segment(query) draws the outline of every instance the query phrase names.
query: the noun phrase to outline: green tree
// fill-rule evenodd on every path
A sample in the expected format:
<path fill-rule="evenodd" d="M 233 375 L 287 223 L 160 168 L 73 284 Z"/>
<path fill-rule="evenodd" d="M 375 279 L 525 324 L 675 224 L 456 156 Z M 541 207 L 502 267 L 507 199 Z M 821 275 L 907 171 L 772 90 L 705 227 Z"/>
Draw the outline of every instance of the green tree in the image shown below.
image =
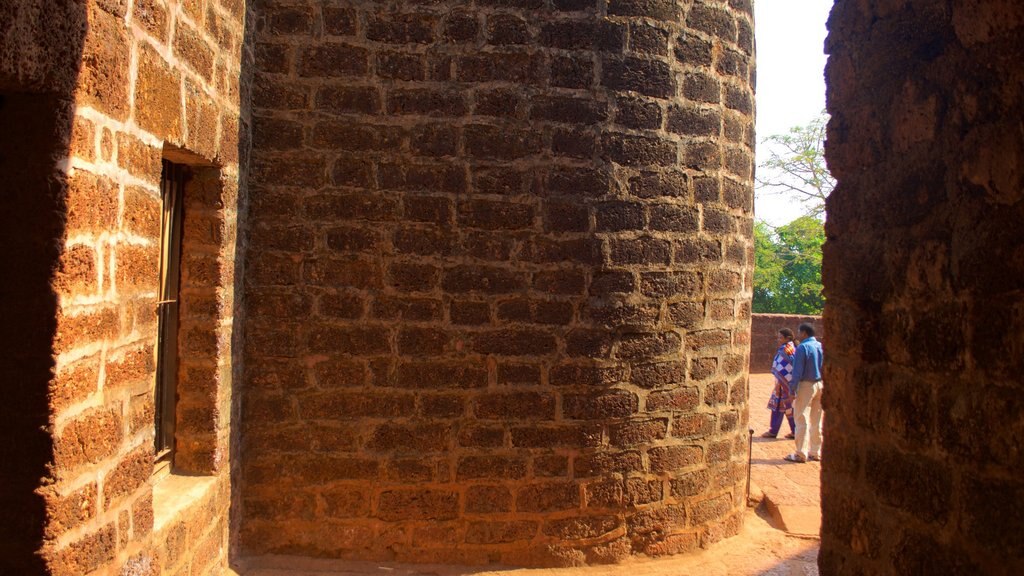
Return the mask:
<path fill-rule="evenodd" d="M 758 193 L 794 198 L 803 203 L 807 214 L 816 217 L 823 217 L 825 201 L 834 188 L 835 182 L 827 168 L 824 156 L 824 145 L 828 116 L 824 111 L 806 125 L 791 128 L 789 133 L 769 136 L 761 142 L 769 152 L 769 157 L 760 164 L 756 180 Z"/>
<path fill-rule="evenodd" d="M 813 216 L 803 216 L 773 231 L 766 223 L 758 222 L 755 226 L 755 266 L 753 308 L 754 312 L 792 313 L 797 314 L 820 314 L 824 304 L 821 275 L 822 248 L 825 238 L 822 222 Z"/>
<path fill-rule="evenodd" d="M 780 305 L 777 299 L 781 296 L 781 283 L 783 271 L 783 265 L 779 253 L 774 230 L 762 221 L 756 221 L 754 229 L 755 266 L 753 296 L 753 311 L 761 313 L 768 312 L 776 312 Z"/>

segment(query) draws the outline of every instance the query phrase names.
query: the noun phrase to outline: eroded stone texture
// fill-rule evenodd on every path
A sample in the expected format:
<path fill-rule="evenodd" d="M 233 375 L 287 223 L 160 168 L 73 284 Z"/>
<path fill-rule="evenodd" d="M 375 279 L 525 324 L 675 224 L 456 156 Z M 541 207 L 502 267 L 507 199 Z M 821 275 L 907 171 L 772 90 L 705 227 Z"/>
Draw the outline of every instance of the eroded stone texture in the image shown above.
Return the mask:
<path fill-rule="evenodd" d="M 822 571 L 832 574 L 990 573 L 1013 574 L 1024 572 L 1024 493 L 1021 392 L 1024 369 L 1024 301 L 1021 292 L 1024 264 L 1020 230 L 1024 217 L 1024 142 L 1022 101 L 1024 6 L 1012 0 L 981 0 L 938 3 L 892 1 L 836 3 L 830 21 L 828 78 L 830 114 L 827 155 L 839 185 L 829 199 L 824 271 L 829 358 L 826 373 L 826 427 L 823 469 Z"/>
<path fill-rule="evenodd" d="M 227 566 L 228 454 L 231 402 L 233 294 L 237 209 L 239 194 L 239 131 L 245 122 L 239 89 L 244 3 L 232 1 L 105 0 L 82 2 L 25 0 L 0 5 L 0 111 L 4 127 L 0 150 L 4 178 L 0 299 L 4 321 L 0 340 L 5 352 L 0 372 L 5 394 L 0 423 L 3 438 L 0 507 L 5 511 L 0 533 L 0 574 L 125 575 L 222 573 Z M 163 480 L 154 477 L 154 395 L 161 224 L 161 157 L 173 151 L 177 162 L 205 165 L 186 186 L 182 339 L 175 472 L 211 476 L 171 510 L 156 496 Z"/>
<path fill-rule="evenodd" d="M 742 2 L 526 2 L 264 2 L 258 9 L 254 54 L 251 254 L 245 276 L 247 303 L 241 542 L 244 552 L 463 563 L 562 564 L 615 561 L 633 553 L 667 554 L 707 544 L 738 531 L 746 481 L 746 373 L 751 281 L 753 62 L 750 5 Z"/>

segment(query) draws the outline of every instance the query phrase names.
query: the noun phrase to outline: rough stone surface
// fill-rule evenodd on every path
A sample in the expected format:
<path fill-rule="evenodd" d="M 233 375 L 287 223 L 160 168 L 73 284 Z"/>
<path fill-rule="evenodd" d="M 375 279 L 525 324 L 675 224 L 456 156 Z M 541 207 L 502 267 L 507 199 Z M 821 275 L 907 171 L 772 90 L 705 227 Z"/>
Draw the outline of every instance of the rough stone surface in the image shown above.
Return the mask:
<path fill-rule="evenodd" d="M 476 3 L 264 2 L 258 9 L 255 92 L 253 145 L 251 255 L 246 272 L 248 378 L 244 381 L 241 545 L 244 553 L 308 554 L 350 558 L 539 565 L 613 562 L 638 553 L 658 555 L 704 546 L 739 530 L 745 490 L 746 347 L 750 339 L 752 109 L 752 53 L 736 31 L 751 28 L 750 6 L 683 2 L 598 3 L 537 1 Z M 335 490 L 366 492 L 368 507 L 303 506 Z M 354 430 L 349 442 L 328 453 L 303 449 L 296 438 L 319 442 L 327 430 Z M 697 470 L 715 478 L 679 495 L 669 484 Z M 710 79 L 702 98 L 687 96 L 684 79 L 690 74 Z"/>
<path fill-rule="evenodd" d="M 1024 518 L 1020 508 L 1024 491 L 1021 394 L 1024 370 L 1024 309 L 1021 288 L 1024 269 L 1020 224 L 1024 219 L 1024 145 L 1022 96 L 1024 5 L 1010 0 L 925 3 L 894 1 L 836 3 L 829 21 L 828 108 L 832 116 L 828 129 L 827 159 L 838 184 L 829 201 L 823 276 L 827 298 L 824 320 L 830 343 L 825 378 L 826 423 L 823 468 L 822 571 L 833 574 L 977 573 L 1012 574 L 1024 572 Z"/>
<path fill-rule="evenodd" d="M 472 564 L 575 565 L 690 552 L 742 531 L 748 359 L 750 314 L 753 28 L 746 0 L 500 0 L 416 2 L 245 0 L 26 0 L 0 3 L 0 165 L 3 169 L 0 340 L 5 398 L 0 413 L 1 457 L 0 573 L 134 576 L 226 573 L 230 541 L 235 551 Z M 1023 573 L 1021 481 L 1022 257 L 1021 4 L 1011 0 L 837 1 L 830 22 L 828 160 L 839 185 L 830 199 L 824 274 L 828 349 L 821 569 L 830 574 Z M 180 474 L 153 479 L 148 459 L 153 439 L 160 158 L 193 165 L 186 203 L 176 468 Z M 762 547 L 739 543 L 694 570 L 742 574 L 811 569 L 776 561 L 795 551 L 774 539 Z"/>
<path fill-rule="evenodd" d="M 245 122 L 238 80 L 242 69 L 243 3 L 216 0 L 63 2 L 27 0 L 0 5 L 0 111 L 5 129 L 0 141 L 0 163 L 6 181 L 1 207 L 4 275 L 0 282 L 3 322 L 0 337 L 5 359 L 0 371 L 7 395 L 0 411 L 0 431 L 6 439 L 0 505 L 13 521 L 0 525 L 0 574 L 120 575 L 221 573 L 227 567 L 228 437 L 230 432 L 234 266 L 239 189 L 238 132 Z M 155 497 L 154 456 L 154 394 L 161 223 L 161 157 L 197 166 L 185 190 L 181 338 L 174 472 L 214 476 L 214 487 L 197 500 L 169 505 L 167 496 Z"/>
<path fill-rule="evenodd" d="M 612 576 L 626 572 L 640 576 L 675 576 L 681 574 L 699 574 L 711 576 L 817 575 L 818 542 L 814 539 L 793 537 L 773 527 L 768 519 L 748 509 L 738 536 L 711 546 L 704 550 L 694 550 L 696 546 L 692 539 L 682 538 L 667 539 L 661 549 L 665 554 L 685 552 L 690 554 L 632 559 L 626 565 L 559 568 L 515 569 L 516 573 L 528 576 Z M 228 576 L 367 576 L 385 571 L 396 576 L 414 576 L 427 572 L 441 576 L 497 576 L 508 573 L 510 567 L 496 566 L 471 567 L 438 565 L 416 565 L 374 562 L 340 561 L 281 556 L 242 559 L 234 565 L 235 572 L 228 572 Z M 621 545 L 611 543 L 600 551 L 603 556 L 613 556 Z"/>

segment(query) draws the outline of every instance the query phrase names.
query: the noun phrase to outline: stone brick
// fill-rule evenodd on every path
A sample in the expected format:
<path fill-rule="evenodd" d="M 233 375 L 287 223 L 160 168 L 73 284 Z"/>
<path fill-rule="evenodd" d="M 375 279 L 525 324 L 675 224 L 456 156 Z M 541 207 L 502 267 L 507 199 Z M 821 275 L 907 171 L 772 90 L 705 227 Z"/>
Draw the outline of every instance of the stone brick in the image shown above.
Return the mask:
<path fill-rule="evenodd" d="M 659 508 L 655 508 L 636 513 L 628 521 L 628 528 L 637 535 L 649 534 L 653 532 L 668 533 L 675 532 L 687 525 L 687 516 L 685 508 L 681 506 L 667 506 Z"/>
<path fill-rule="evenodd" d="M 97 487 L 95 483 L 91 483 L 68 494 L 49 493 L 45 496 L 49 513 L 45 533 L 48 537 L 55 538 L 79 526 L 93 518 L 97 515 L 99 506 Z"/>
<path fill-rule="evenodd" d="M 76 42 L 81 42 L 81 72 L 77 80 L 76 99 L 84 105 L 90 105 L 118 120 L 126 120 L 129 110 L 130 71 L 129 60 L 129 38 L 118 17 L 94 7 L 87 11 L 88 29 L 76 33 Z"/>
<path fill-rule="evenodd" d="M 390 14 L 375 14 L 370 17 L 366 26 L 366 35 L 369 40 L 395 44 L 418 43 L 422 44 L 429 43 L 434 40 L 435 16 L 425 13 L 392 13 Z"/>
<path fill-rule="evenodd" d="M 184 22 L 180 22 L 175 25 L 172 45 L 175 56 L 209 82 L 212 77 L 215 54 L 213 49 L 206 42 L 199 33 Z"/>
<path fill-rule="evenodd" d="M 625 334 L 621 337 L 617 353 L 618 358 L 625 359 L 650 358 L 678 353 L 681 342 L 679 335 L 673 331 L 663 333 L 645 333 Z"/>
<path fill-rule="evenodd" d="M 594 63 L 591 58 L 566 56 L 553 58 L 551 63 L 550 80 L 552 86 L 568 88 L 587 88 L 593 85 L 595 81 Z"/>
<path fill-rule="evenodd" d="M 625 304 L 617 302 L 604 302 L 600 305 L 588 306 L 585 310 L 586 317 L 599 325 L 615 328 L 626 328 L 638 330 L 654 328 L 660 316 L 660 308 L 652 304 Z"/>
<path fill-rule="evenodd" d="M 168 34 L 168 25 L 170 21 L 167 6 L 158 0 L 141 0 L 133 5 L 132 21 L 137 23 L 149 34 L 162 43 L 166 41 Z"/>
<path fill-rule="evenodd" d="M 633 472 L 639 472 L 643 470 L 642 455 L 637 451 L 624 451 L 622 452 L 599 452 L 577 456 L 574 461 L 574 469 L 577 477 L 584 478 L 594 476 L 603 476 L 613 474 L 620 474 L 624 475 Z"/>
<path fill-rule="evenodd" d="M 409 490 L 401 491 L 383 491 L 379 496 L 379 503 L 377 515 L 380 519 L 387 521 L 404 520 L 449 520 L 455 518 L 458 512 L 459 502 L 459 497 L 458 493 L 439 490 Z"/>
<path fill-rule="evenodd" d="M 614 90 L 633 91 L 649 96 L 664 98 L 674 95 L 676 87 L 674 78 L 670 68 L 666 63 L 656 60 L 651 60 L 636 58 L 624 58 L 626 59 L 607 60 L 603 61 L 602 85 Z"/>
<path fill-rule="evenodd" d="M 544 25 L 541 29 L 539 40 L 542 46 L 570 50 L 602 50 L 615 51 L 623 48 L 625 32 L 622 27 L 610 22 L 595 22 L 571 20 L 567 19 L 554 21 Z"/>
<path fill-rule="evenodd" d="M 580 489 L 577 484 L 569 482 L 549 482 L 529 485 L 518 490 L 516 494 L 516 509 L 525 512 L 545 512 L 574 509 L 580 507 Z"/>
<path fill-rule="evenodd" d="M 496 330 L 479 333 L 473 340 L 472 347 L 474 351 L 485 354 L 493 354 L 507 356 L 526 356 L 550 354 L 556 351 L 556 339 L 549 333 L 537 330 L 515 329 L 511 330 Z"/>
<path fill-rule="evenodd" d="M 565 334 L 565 351 L 568 356 L 594 359 L 595 358 L 610 358 L 614 343 L 613 337 L 604 331 L 581 329 L 575 329 Z"/>
<path fill-rule="evenodd" d="M 433 388 L 444 389 L 473 388 L 485 386 L 487 381 L 487 373 L 485 368 L 481 366 L 422 362 L 410 362 L 399 365 L 395 378 L 395 385 L 405 388 Z"/>
<path fill-rule="evenodd" d="M 604 392 L 575 394 L 564 394 L 563 399 L 562 416 L 567 419 L 588 420 L 601 420 L 626 417 L 636 413 L 638 409 L 638 400 L 635 394 L 624 390 Z"/>
<path fill-rule="evenodd" d="M 466 511 L 469 513 L 481 513 L 485 514 L 490 513 L 507 512 L 511 511 L 512 500 L 512 496 L 508 489 L 500 486 L 470 486 L 466 492 Z"/>
<path fill-rule="evenodd" d="M 527 468 L 525 460 L 518 458 L 499 456 L 467 456 L 459 458 L 456 475 L 459 480 L 481 479 L 504 480 L 510 479 L 514 480 L 524 478 Z"/>
<path fill-rule="evenodd" d="M 524 204 L 476 200 L 458 204 L 457 220 L 460 225 L 469 228 L 481 228 L 491 230 L 528 228 L 532 226 L 535 216 L 533 205 Z"/>
<path fill-rule="evenodd" d="M 924 458 L 909 458 L 905 456 L 898 459 L 891 453 L 876 450 L 868 452 L 866 465 L 873 468 L 877 465 L 884 465 L 885 469 L 871 479 L 871 483 L 880 493 L 881 499 L 891 505 L 904 509 L 925 521 L 942 521 L 949 515 L 949 504 L 952 488 L 950 474 L 935 462 Z"/>
<path fill-rule="evenodd" d="M 529 28 L 526 21 L 516 16 L 508 14 L 497 14 L 487 18 L 487 23 L 486 30 L 488 43 L 496 45 L 519 45 L 529 43 L 531 39 Z"/>
<path fill-rule="evenodd" d="M 639 505 L 652 503 L 661 501 L 663 498 L 663 482 L 660 480 L 646 480 L 639 478 L 629 478 L 625 480 L 625 490 L 624 494 L 625 502 L 631 505 Z"/>
<path fill-rule="evenodd" d="M 481 89 L 475 93 L 473 113 L 478 116 L 488 116 L 502 118 L 516 118 L 520 113 L 520 109 L 526 104 L 521 94 L 514 90 L 499 88 L 495 89 Z"/>
<path fill-rule="evenodd" d="M 385 452 L 406 452 L 423 453 L 444 451 L 449 445 L 451 434 L 450 428 L 440 424 L 408 425 L 392 424 L 384 424 L 377 427 L 369 438 L 366 445 L 369 450 Z"/>
<path fill-rule="evenodd" d="M 677 162 L 678 153 L 676 143 L 668 139 L 613 133 L 607 133 L 602 140 L 602 153 L 608 160 L 624 166 L 670 166 Z M 709 160 L 704 165 L 710 164 L 713 159 L 701 157 L 693 159 L 694 163 L 704 160 Z M 692 155 L 687 147 L 687 154 Z"/>
<path fill-rule="evenodd" d="M 600 445 L 602 436 L 601 427 L 596 425 L 583 426 L 569 425 L 560 425 L 558 426 L 544 426 L 512 427 L 511 432 L 512 446 L 526 448 L 587 447 Z"/>
<path fill-rule="evenodd" d="M 567 302 L 519 299 L 515 299 L 499 303 L 497 310 L 498 320 L 509 321 L 515 321 L 540 324 L 566 325 L 570 322 L 574 314 L 572 304 Z"/>
<path fill-rule="evenodd" d="M 142 448 L 137 449 L 122 460 L 103 479 L 103 499 L 104 507 L 109 510 L 115 508 L 120 500 L 136 491 L 145 484 L 152 472 L 152 454 L 149 445 Z"/>
<path fill-rule="evenodd" d="M 471 447 L 501 447 L 504 443 L 505 431 L 503 427 L 495 425 L 493 426 L 466 426 L 461 429 L 459 433 L 458 440 L 460 446 Z"/>
<path fill-rule="evenodd" d="M 608 13 L 613 15 L 624 16 L 646 17 L 654 19 L 673 21 L 679 17 L 679 8 L 676 3 L 670 0 L 613 0 L 608 7 Z"/>
<path fill-rule="evenodd" d="M 475 158 L 501 160 L 512 160 L 540 153 L 543 146 L 543 142 L 538 133 L 530 131 L 510 131 L 506 128 L 495 126 L 479 124 L 466 126 L 464 130 L 465 144 L 468 154 Z"/>
<path fill-rule="evenodd" d="M 476 40 L 481 29 L 480 24 L 475 16 L 471 13 L 457 13 L 459 12 L 448 15 L 442 24 L 442 36 L 446 41 L 456 43 L 469 43 Z"/>
<path fill-rule="evenodd" d="M 598 149 L 598 138 L 593 132 L 571 128 L 555 127 L 552 132 L 551 144 L 552 153 L 556 156 L 580 159 L 591 159 Z"/>
<path fill-rule="evenodd" d="M 723 495 L 718 497 L 697 503 L 693 508 L 691 516 L 691 521 L 703 523 L 720 518 L 726 514 L 731 508 L 732 500 L 730 495 Z"/>
<path fill-rule="evenodd" d="M 554 415 L 555 401 L 554 395 L 531 392 L 512 392 L 508 393 L 495 393 L 482 395 L 477 398 L 475 402 L 474 412 L 479 418 L 504 420 L 509 419 L 553 419 Z"/>
<path fill-rule="evenodd" d="M 644 445 L 663 438 L 667 435 L 667 419 L 648 419 L 644 420 L 636 419 L 611 426 L 609 430 L 610 443 L 614 446 L 626 448 Z"/>
<path fill-rule="evenodd" d="M 672 390 L 656 391 L 651 392 L 646 401 L 646 410 L 651 411 L 669 410 L 676 411 L 688 411 L 696 408 L 699 404 L 700 393 L 698 388 L 694 387 L 686 387 Z"/>
<path fill-rule="evenodd" d="M 298 399 L 299 412 L 304 418 L 321 419 L 328 419 L 342 415 L 353 417 L 363 416 L 376 417 L 394 417 L 409 416 L 414 413 L 414 397 L 410 394 L 388 393 L 366 393 L 343 391 L 333 391 L 306 395 Z"/>
<path fill-rule="evenodd" d="M 533 472 L 535 476 L 539 478 L 550 477 L 567 477 L 569 472 L 569 457 L 555 454 L 548 454 L 535 457 L 533 463 Z"/>
<path fill-rule="evenodd" d="M 475 55 L 458 57 L 456 61 L 457 79 L 461 82 L 485 82 L 494 81 L 515 82 L 530 85 L 540 84 L 543 77 L 543 61 L 540 57 L 529 53 L 519 52 L 488 52 Z"/>
<path fill-rule="evenodd" d="M 62 410 L 68 406 L 84 399 L 89 395 L 98 390 L 100 373 L 98 357 L 82 359 L 74 364 L 65 366 L 55 374 L 50 386 L 50 401 L 56 410 Z"/>
<path fill-rule="evenodd" d="M 690 10 L 687 16 L 686 24 L 690 27 L 728 42 L 736 42 L 736 19 L 726 11 L 711 6 L 697 5 Z"/>
<path fill-rule="evenodd" d="M 559 520 L 555 520 L 545 523 L 543 531 L 546 535 L 553 536 L 565 540 L 575 540 L 595 538 L 616 530 L 620 525 L 620 520 L 614 516 L 593 516 L 589 517 L 567 518 Z"/>
<path fill-rule="evenodd" d="M 550 294 L 569 295 L 580 295 L 585 291 L 586 279 L 584 273 L 580 270 L 559 270 L 557 271 L 543 271 L 535 273 L 533 277 L 533 288 L 538 291 Z"/>
<path fill-rule="evenodd" d="M 87 533 L 56 552 L 49 562 L 53 571 L 58 574 L 84 574 L 94 571 L 105 563 L 112 560 L 117 550 L 117 529 L 115 523 L 109 523 L 96 530 Z"/>
<path fill-rule="evenodd" d="M 466 99 L 462 93 L 455 91 L 443 91 L 427 89 L 395 89 L 388 92 L 387 105 L 387 113 L 400 115 L 409 114 L 439 116 L 460 116 L 466 113 L 467 109 Z"/>
<path fill-rule="evenodd" d="M 538 530 L 538 523 L 529 521 L 514 521 L 510 522 L 497 521 L 493 522 L 473 522 L 468 525 L 466 536 L 466 542 L 472 544 L 494 544 L 507 543 L 531 539 Z"/>
<path fill-rule="evenodd" d="M 330 43 L 304 49 L 299 56 L 296 69 L 301 77 L 355 77 L 364 76 L 369 68 L 369 53 L 366 49 L 342 43 Z"/>
<path fill-rule="evenodd" d="M 508 269 L 492 267 L 472 266 L 458 266 L 445 271 L 441 286 L 446 291 L 454 293 L 479 291 L 483 293 L 498 294 L 511 293 L 525 287 L 526 278 L 522 275 Z"/>
<path fill-rule="evenodd" d="M 566 365 L 552 367 L 549 373 L 549 382 L 554 386 L 606 386 L 624 381 L 626 376 L 623 367 L 619 366 Z"/>
<path fill-rule="evenodd" d="M 355 9 L 335 6 L 324 6 L 321 11 L 324 24 L 324 31 L 328 34 L 342 36 L 350 36 L 355 34 L 357 23 L 357 14 Z"/>
<path fill-rule="evenodd" d="M 100 409 L 87 413 L 65 425 L 63 431 L 56 437 L 54 442 L 55 460 L 62 470 L 71 471 L 84 464 L 95 463 L 114 454 L 122 439 L 122 421 L 117 411 Z"/>
<path fill-rule="evenodd" d="M 703 460 L 703 449 L 699 446 L 668 446 L 651 448 L 648 452 L 651 473 L 671 473 L 700 464 Z"/>
<path fill-rule="evenodd" d="M 622 505 L 624 494 L 623 484 L 621 480 L 614 478 L 603 480 L 588 483 L 584 485 L 584 496 L 587 509 L 600 508 L 614 508 Z"/>
<path fill-rule="evenodd" d="M 669 39 L 671 35 L 671 31 L 661 27 L 648 25 L 644 23 L 631 23 L 629 27 L 629 49 L 636 54 L 640 54 L 658 56 L 667 56 L 669 48 Z"/>
<path fill-rule="evenodd" d="M 77 171 L 70 179 L 68 187 L 68 204 L 67 229 L 74 231 L 98 231 L 104 229 L 112 229 L 115 224 L 117 212 L 117 190 L 115 185 L 105 178 L 96 176 L 85 171 Z"/>
<path fill-rule="evenodd" d="M 138 76 L 135 91 L 136 120 L 143 129 L 166 138 L 179 139 L 183 129 L 181 99 L 181 85 L 177 75 L 170 69 L 159 55 L 150 49 L 142 49 L 139 53 Z"/>

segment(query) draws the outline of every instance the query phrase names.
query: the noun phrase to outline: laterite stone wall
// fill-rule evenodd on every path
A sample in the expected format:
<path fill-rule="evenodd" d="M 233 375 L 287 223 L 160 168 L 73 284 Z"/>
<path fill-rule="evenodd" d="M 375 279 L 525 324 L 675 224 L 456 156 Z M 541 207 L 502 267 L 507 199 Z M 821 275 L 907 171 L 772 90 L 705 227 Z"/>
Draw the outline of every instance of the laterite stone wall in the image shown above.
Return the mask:
<path fill-rule="evenodd" d="M 1024 5 L 1014 0 L 935 2 L 877 1 L 870 3 L 839 0 L 829 23 L 828 106 L 831 115 L 826 156 L 839 185 L 829 199 L 823 278 L 827 295 L 825 325 L 828 336 L 825 438 L 822 485 L 823 512 L 821 570 L 829 574 L 1018 574 L 1024 572 L 1024 297 L 1024 246 L 1020 237 L 1024 211 Z"/>
<path fill-rule="evenodd" d="M 242 554 L 270 553 L 415 561 L 542 565 L 616 561 L 633 554 L 666 555 L 708 545 L 739 530 L 745 505 L 747 360 L 752 269 L 753 35 L 750 1 L 497 0 L 420 2 L 267 0 L 256 7 L 251 229 L 245 280 L 247 300 L 240 533 Z"/>
<path fill-rule="evenodd" d="M 0 3 L 0 166 L 3 175 L 0 281 L 3 406 L 0 410 L 3 466 L 0 475 L 0 574 L 98 575 L 221 574 L 228 562 L 229 448 L 233 352 L 235 234 L 238 198 L 245 195 L 239 176 L 240 127 L 244 121 L 240 81 L 245 3 L 241 0 L 162 0 L 57 2 L 28 0 Z M 180 381 L 174 474 L 154 477 L 154 413 L 161 216 L 161 157 L 173 147 L 190 151 L 176 155 L 204 165 L 187 186 Z"/>

